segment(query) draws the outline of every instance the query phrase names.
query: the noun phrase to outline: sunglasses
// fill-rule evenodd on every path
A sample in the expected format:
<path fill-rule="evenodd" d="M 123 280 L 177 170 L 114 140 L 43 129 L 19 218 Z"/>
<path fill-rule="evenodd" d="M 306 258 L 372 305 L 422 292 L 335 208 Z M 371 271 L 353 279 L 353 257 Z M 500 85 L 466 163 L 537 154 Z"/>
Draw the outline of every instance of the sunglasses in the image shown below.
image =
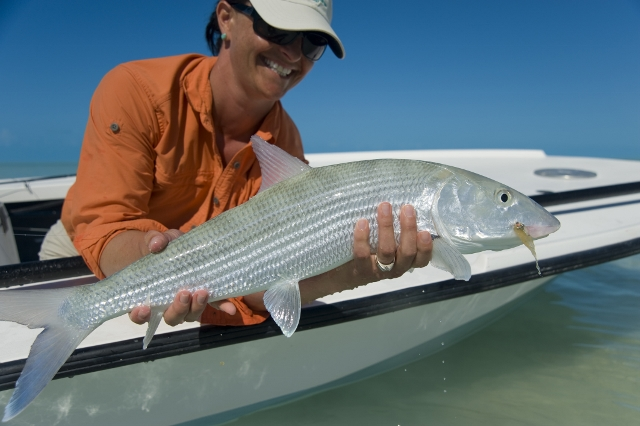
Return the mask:
<path fill-rule="evenodd" d="M 238 3 L 229 3 L 234 9 L 252 18 L 254 32 L 260 37 L 270 42 L 280 45 L 287 45 L 296 40 L 298 36 L 302 36 L 302 53 L 305 57 L 314 62 L 319 60 L 326 49 L 328 42 L 325 36 L 320 33 L 304 31 L 291 31 L 275 28 L 264 21 L 253 7 Z"/>

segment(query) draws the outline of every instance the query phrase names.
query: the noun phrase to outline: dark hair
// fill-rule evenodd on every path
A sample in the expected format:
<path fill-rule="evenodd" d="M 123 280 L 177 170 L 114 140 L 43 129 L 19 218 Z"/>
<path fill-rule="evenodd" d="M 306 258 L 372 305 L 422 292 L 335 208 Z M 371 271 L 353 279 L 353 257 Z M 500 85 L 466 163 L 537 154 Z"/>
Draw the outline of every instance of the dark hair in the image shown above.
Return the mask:
<path fill-rule="evenodd" d="M 207 42 L 209 49 L 214 57 L 219 54 L 222 43 L 221 34 L 217 18 L 217 14 L 216 12 L 218 1 L 215 6 L 205 30 L 205 38 Z"/>

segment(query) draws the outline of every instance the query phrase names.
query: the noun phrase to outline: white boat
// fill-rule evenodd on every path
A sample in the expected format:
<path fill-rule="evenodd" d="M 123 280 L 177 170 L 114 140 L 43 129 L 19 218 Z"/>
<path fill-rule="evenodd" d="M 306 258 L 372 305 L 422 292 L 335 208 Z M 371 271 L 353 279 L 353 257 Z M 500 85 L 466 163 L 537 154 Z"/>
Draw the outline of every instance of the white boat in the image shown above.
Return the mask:
<path fill-rule="evenodd" d="M 469 282 L 455 281 L 447 273 L 428 266 L 395 280 L 388 280 L 325 297 L 304 308 L 298 331 L 290 338 L 285 338 L 271 320 L 259 325 L 246 327 L 219 327 L 184 324 L 174 328 L 162 325 L 147 351 L 141 348 L 146 327 L 133 325 L 125 316 L 104 323 L 81 344 L 52 381 L 26 410 L 7 424 L 143 424 L 166 425 L 199 421 L 215 425 L 255 411 L 377 374 L 429 355 L 479 329 L 513 307 L 526 296 L 558 274 L 568 271 L 640 253 L 640 161 L 548 156 L 537 150 L 425 150 L 318 154 L 307 155 L 312 167 L 373 158 L 409 158 L 439 162 L 471 170 L 506 184 L 532 197 L 561 219 L 561 230 L 535 243 L 543 277 L 538 276 L 531 254 L 524 246 L 501 252 L 486 252 L 467 256 L 474 274 Z M 2 247 L 9 263 L 17 261 L 14 252 L 18 252 L 22 263 L 0 266 L 0 287 L 50 287 L 96 281 L 79 257 L 32 263 L 43 232 L 56 220 L 67 189 L 75 181 L 73 176 L 47 179 L 19 179 L 0 181 L 0 202 L 4 204 Z M 0 409 L 4 408 L 25 362 L 31 344 L 38 332 L 14 323 L 0 322 Z"/>

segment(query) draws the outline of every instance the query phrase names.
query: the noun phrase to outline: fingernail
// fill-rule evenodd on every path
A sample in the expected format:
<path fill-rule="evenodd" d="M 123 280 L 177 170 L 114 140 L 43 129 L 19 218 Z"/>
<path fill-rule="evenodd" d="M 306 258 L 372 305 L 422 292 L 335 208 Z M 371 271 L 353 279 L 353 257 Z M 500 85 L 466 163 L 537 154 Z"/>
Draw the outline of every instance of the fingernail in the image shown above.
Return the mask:
<path fill-rule="evenodd" d="M 185 304 L 189 302 L 189 294 L 187 293 L 182 293 L 179 298 L 180 302 Z"/>
<path fill-rule="evenodd" d="M 412 218 L 415 216 L 415 212 L 413 206 L 409 205 L 405 205 L 404 207 L 403 205 L 403 211 L 406 218 Z"/>
<path fill-rule="evenodd" d="M 357 222 L 357 229 L 361 231 L 365 231 L 367 226 L 367 220 L 365 219 L 359 219 Z"/>
<path fill-rule="evenodd" d="M 138 319 L 142 321 L 146 321 L 147 320 L 147 316 L 140 310 L 139 310 L 137 315 Z"/>
<path fill-rule="evenodd" d="M 430 236 L 429 232 L 420 232 L 418 235 L 421 241 L 421 242 L 426 244 L 430 242 L 431 240 L 431 234 Z"/>
<path fill-rule="evenodd" d="M 390 216 L 392 213 L 391 209 L 391 205 L 388 203 L 382 203 L 381 206 L 382 214 L 386 216 Z"/>
<path fill-rule="evenodd" d="M 197 298 L 197 303 L 201 305 L 203 305 L 206 301 L 206 297 L 203 295 L 198 295 Z"/>
<path fill-rule="evenodd" d="M 154 236 L 149 242 L 149 243 L 148 247 L 150 252 L 154 252 L 158 250 L 158 248 L 157 246 L 161 244 L 161 240 L 160 242 L 161 237 L 157 236 Z"/>

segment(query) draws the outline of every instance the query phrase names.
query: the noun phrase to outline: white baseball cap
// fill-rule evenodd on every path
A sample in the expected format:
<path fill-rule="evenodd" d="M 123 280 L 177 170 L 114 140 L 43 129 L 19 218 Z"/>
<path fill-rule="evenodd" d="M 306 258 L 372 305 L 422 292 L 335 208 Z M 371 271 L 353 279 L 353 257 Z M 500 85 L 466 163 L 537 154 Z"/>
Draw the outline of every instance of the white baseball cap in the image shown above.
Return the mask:
<path fill-rule="evenodd" d="M 337 57 L 341 59 L 345 56 L 344 48 L 340 40 L 330 25 L 332 17 L 332 0 L 250 0 L 252 5 L 263 20 L 273 27 L 285 30 L 300 31 L 316 31 L 324 33 L 329 36 L 328 40 L 329 46 Z"/>

